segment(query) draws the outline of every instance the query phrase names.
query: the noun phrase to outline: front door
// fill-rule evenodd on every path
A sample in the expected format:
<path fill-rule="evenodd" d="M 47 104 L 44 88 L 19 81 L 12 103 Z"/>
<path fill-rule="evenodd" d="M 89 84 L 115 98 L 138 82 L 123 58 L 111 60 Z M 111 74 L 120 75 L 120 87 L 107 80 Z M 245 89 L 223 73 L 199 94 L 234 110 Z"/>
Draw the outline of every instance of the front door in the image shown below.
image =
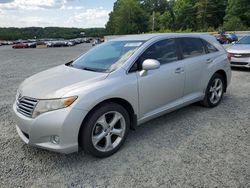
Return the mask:
<path fill-rule="evenodd" d="M 142 64 L 143 61 L 147 59 L 155 59 L 159 61 L 161 65 L 159 69 L 146 71 L 148 73 L 142 76 L 137 72 L 138 81 L 139 97 L 140 119 L 143 119 L 163 111 L 178 104 L 183 96 L 184 83 L 185 77 L 185 71 L 178 57 L 177 52 L 176 44 L 174 39 L 166 39 L 157 42 L 148 48 L 141 56 L 138 61 Z"/>

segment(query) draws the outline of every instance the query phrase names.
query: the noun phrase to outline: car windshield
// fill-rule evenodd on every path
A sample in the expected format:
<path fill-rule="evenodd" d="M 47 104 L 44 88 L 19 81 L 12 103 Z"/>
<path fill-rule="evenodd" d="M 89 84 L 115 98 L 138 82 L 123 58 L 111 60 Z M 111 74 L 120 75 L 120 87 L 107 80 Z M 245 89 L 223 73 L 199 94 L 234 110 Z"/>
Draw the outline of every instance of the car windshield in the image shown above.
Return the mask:
<path fill-rule="evenodd" d="M 244 37 L 237 42 L 237 44 L 250 44 L 250 36 L 246 36 Z"/>
<path fill-rule="evenodd" d="M 117 69 L 118 68 L 124 64 L 132 55 L 143 43 L 142 41 L 110 41 L 96 47 L 91 50 L 85 54 L 81 56 L 72 63 L 71 66 L 76 68 L 86 70 L 100 72 L 110 72 Z"/>

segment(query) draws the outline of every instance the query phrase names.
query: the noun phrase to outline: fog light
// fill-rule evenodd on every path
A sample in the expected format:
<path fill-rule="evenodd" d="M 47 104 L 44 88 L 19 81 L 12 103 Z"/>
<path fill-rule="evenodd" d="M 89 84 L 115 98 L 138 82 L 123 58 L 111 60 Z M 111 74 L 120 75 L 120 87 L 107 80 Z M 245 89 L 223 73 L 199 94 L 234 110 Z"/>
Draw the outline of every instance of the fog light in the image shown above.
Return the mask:
<path fill-rule="evenodd" d="M 51 142 L 54 144 L 59 144 L 60 140 L 59 136 L 55 135 L 51 136 Z"/>

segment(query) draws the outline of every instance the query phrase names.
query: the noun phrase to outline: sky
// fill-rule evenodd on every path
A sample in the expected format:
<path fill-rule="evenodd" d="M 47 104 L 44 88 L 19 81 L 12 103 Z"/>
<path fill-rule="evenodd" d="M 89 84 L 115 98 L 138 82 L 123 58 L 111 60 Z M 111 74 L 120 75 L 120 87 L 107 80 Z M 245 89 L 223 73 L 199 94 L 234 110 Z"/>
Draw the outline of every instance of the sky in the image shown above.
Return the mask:
<path fill-rule="evenodd" d="M 0 27 L 29 27 L 33 26 L 44 27 L 50 26 L 69 27 L 87 28 L 96 27 L 104 27 L 108 19 L 108 15 L 112 10 L 115 0 L 0 0 Z"/>

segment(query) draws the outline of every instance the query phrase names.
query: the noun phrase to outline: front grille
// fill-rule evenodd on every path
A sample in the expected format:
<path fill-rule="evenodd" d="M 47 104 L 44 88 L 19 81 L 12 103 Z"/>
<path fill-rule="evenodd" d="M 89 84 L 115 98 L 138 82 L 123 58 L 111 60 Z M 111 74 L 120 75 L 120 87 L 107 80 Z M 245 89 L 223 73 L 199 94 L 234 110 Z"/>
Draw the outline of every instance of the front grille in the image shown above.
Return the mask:
<path fill-rule="evenodd" d="M 248 65 L 248 63 L 246 62 L 231 62 L 231 64 L 236 65 Z"/>
<path fill-rule="evenodd" d="M 250 54 L 242 54 L 232 53 L 232 57 L 239 58 L 246 58 L 250 57 Z"/>
<path fill-rule="evenodd" d="M 32 114 L 38 101 L 39 100 L 31 98 L 25 97 L 18 97 L 16 101 L 17 109 L 17 111 L 27 117 L 32 117 Z"/>

